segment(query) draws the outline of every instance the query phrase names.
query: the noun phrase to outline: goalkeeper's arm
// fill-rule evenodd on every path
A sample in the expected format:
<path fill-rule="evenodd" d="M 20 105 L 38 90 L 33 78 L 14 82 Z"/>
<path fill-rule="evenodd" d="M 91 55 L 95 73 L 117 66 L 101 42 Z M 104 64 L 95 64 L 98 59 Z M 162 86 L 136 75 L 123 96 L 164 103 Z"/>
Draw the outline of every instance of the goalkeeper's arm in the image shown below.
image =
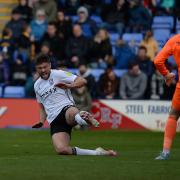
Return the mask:
<path fill-rule="evenodd" d="M 46 119 L 47 115 L 46 113 L 43 105 L 39 103 L 40 109 L 40 118 L 39 122 L 38 122 L 31 127 L 33 128 L 41 128 L 43 125 Z"/>

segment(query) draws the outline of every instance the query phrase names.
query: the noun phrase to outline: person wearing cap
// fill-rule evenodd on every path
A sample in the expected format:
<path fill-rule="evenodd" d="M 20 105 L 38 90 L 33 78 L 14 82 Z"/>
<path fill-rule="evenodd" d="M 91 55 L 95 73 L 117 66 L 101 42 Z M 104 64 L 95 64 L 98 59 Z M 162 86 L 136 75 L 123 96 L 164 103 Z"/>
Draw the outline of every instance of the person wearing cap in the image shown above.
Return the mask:
<path fill-rule="evenodd" d="M 38 9 L 36 13 L 36 17 L 30 24 L 30 26 L 32 30 L 32 34 L 34 37 L 35 41 L 40 41 L 47 29 L 47 27 L 48 23 L 47 23 L 45 11 L 41 9 L 39 9 L 39 11 Z"/>
<path fill-rule="evenodd" d="M 96 22 L 89 17 L 89 14 L 87 8 L 83 6 L 79 7 L 77 11 L 78 19 L 75 23 L 80 25 L 82 29 L 83 33 L 86 37 L 91 37 L 95 35 L 98 29 L 97 26 Z"/>

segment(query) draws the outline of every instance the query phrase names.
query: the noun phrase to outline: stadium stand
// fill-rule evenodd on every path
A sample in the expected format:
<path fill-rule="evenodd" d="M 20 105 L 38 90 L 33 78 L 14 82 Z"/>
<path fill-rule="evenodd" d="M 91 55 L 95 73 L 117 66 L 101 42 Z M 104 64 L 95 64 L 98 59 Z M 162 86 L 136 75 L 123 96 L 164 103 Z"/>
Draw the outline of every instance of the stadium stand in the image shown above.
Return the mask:
<path fill-rule="evenodd" d="M 122 32 L 124 34 L 120 34 L 115 30 L 107 30 L 112 48 L 109 58 L 106 53 L 100 57 L 96 57 L 98 61 L 103 61 L 107 66 L 102 67 L 98 66 L 97 69 L 93 69 L 90 65 L 92 58 L 91 52 L 93 48 L 92 46 L 100 48 L 99 45 L 102 41 L 106 42 L 105 35 L 101 34 L 102 38 L 98 39 L 95 35 L 100 28 L 103 27 L 104 20 L 103 12 L 109 13 L 110 8 L 114 5 L 114 1 L 110 0 L 97 1 L 97 7 L 86 1 L 81 1 L 73 11 L 69 13 L 68 9 L 74 8 L 73 4 L 66 4 L 64 0 L 60 1 L 56 1 L 58 9 L 63 9 L 64 15 L 59 13 L 60 20 L 61 22 L 56 26 L 58 34 L 61 38 L 65 49 L 67 49 L 67 42 L 72 36 L 72 28 L 71 28 L 78 19 L 77 13 L 76 11 L 78 7 L 83 6 L 87 8 L 91 18 L 97 24 L 97 28 L 93 28 L 92 36 L 85 35 L 87 39 L 87 48 L 85 45 L 83 51 L 79 50 L 79 59 L 83 61 L 85 60 L 86 65 L 91 67 L 90 71 L 97 81 L 102 73 L 105 71 L 104 67 L 113 66 L 114 71 L 118 77 L 121 77 L 123 73 L 127 71 L 127 65 L 123 70 L 122 66 L 116 66 L 119 61 L 122 65 L 125 61 L 123 57 L 127 57 L 131 50 L 133 55 L 132 60 L 136 57 L 139 46 L 145 38 L 146 30 L 142 28 L 135 30 L 128 30 L 128 26 L 130 21 L 130 16 L 128 17 Z M 35 71 L 33 61 L 36 56 L 40 53 L 47 53 L 52 55 L 53 63 L 53 68 L 59 68 L 55 65 L 59 63 L 65 64 L 68 69 L 72 67 L 69 63 L 75 57 L 70 58 L 67 54 L 68 51 L 63 50 L 58 47 L 62 55 L 61 57 L 57 57 L 54 52 L 56 46 L 52 47 L 49 40 L 43 42 L 43 37 L 39 40 L 34 39 L 28 27 L 22 27 L 21 34 L 21 38 L 15 40 L 11 33 L 14 33 L 14 29 L 7 29 L 4 32 L 4 37 L 1 38 L 0 45 L 0 52 L 2 55 L 3 60 L 0 64 L 1 71 L 3 76 L 0 80 L 0 84 L 4 83 L 9 86 L 4 88 L 5 97 L 23 97 L 25 96 L 23 88 L 11 90 L 16 87 L 9 88 L 13 85 L 17 87 L 22 84 L 13 84 L 12 79 L 13 76 L 12 65 L 16 58 L 21 56 L 27 60 L 22 62 L 22 65 L 17 68 L 24 67 L 29 70 L 27 73 L 27 79 L 32 78 Z M 151 27 L 154 38 L 159 43 L 159 50 L 163 47 L 165 43 L 172 35 L 180 32 L 180 27 L 179 23 L 174 22 L 175 19 L 173 14 L 167 13 L 158 9 L 158 6 L 153 9 L 147 4 L 142 4 L 146 1 L 141 1 L 143 2 L 137 6 L 143 6 L 151 12 L 151 18 L 152 20 L 148 27 Z M 26 6 L 20 5 L 21 1 L 15 0 L 0 0 L 0 31 L 8 21 L 10 19 L 10 15 L 13 10 L 15 5 L 21 6 L 20 10 L 23 18 L 23 13 L 25 13 L 28 5 Z M 127 3 L 126 11 L 130 8 L 128 0 L 124 2 Z M 76 74 L 78 69 L 70 69 L 70 71 Z M 71 42 L 76 50 L 77 45 L 75 41 Z M 30 21 L 26 21 L 28 26 L 35 17 L 32 17 Z M 47 45 L 45 49 L 40 47 L 43 43 Z M 88 28 L 87 31 L 92 30 L 91 26 L 84 26 Z M 173 58 L 170 58 L 169 62 L 173 65 Z M 30 4 L 32 8 L 28 9 L 33 12 L 33 4 Z M 97 38 L 95 44 L 90 42 Z M 105 45 L 101 50 L 104 53 L 106 49 L 104 50 Z M 126 45 L 129 49 L 124 52 Z M 47 28 L 46 31 L 51 31 L 51 28 Z M 71 17 L 72 23 L 67 17 Z M 6 72 L 7 66 L 9 70 L 7 74 Z M 119 56 L 116 56 L 118 49 Z M 65 16 L 64 21 L 61 16 Z M 19 69 L 20 73 L 24 69 Z M 73 67 L 79 68 L 78 65 Z M 7 82 L 3 82 L 5 78 Z M 85 49 L 89 49 L 89 52 Z M 8 77 L 5 76 L 8 74 Z"/>

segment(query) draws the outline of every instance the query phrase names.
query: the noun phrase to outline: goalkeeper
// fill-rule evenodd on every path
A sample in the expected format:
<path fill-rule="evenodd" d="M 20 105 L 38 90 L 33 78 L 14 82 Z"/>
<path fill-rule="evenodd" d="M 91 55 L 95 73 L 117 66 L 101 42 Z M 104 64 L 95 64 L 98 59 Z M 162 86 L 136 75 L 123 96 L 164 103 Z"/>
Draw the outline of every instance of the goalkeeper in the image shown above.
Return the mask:
<path fill-rule="evenodd" d="M 158 71 L 164 76 L 167 86 L 170 86 L 173 82 L 175 78 L 175 74 L 171 72 L 169 72 L 165 65 L 165 61 L 169 58 L 169 56 L 173 55 L 178 68 L 179 80 L 177 83 L 175 92 L 174 93 L 172 101 L 171 109 L 166 123 L 164 135 L 163 150 L 157 158 L 156 156 L 156 160 L 165 160 L 169 158 L 171 147 L 176 133 L 177 121 L 179 119 L 180 115 L 180 34 L 174 36 L 170 39 L 168 41 L 162 49 L 157 56 L 154 61 L 154 63 Z"/>

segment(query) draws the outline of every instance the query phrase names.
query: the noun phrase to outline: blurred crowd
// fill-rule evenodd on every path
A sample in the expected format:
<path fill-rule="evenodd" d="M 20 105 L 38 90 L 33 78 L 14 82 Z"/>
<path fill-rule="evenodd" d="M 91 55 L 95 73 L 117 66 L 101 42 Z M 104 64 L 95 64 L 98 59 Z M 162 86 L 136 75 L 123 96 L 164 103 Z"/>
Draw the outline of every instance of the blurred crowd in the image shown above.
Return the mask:
<path fill-rule="evenodd" d="M 175 84 L 167 89 L 165 85 L 162 76 L 154 69 L 153 60 L 159 49 L 158 42 L 154 39 L 152 29 L 151 31 L 152 19 L 155 16 L 172 16 L 176 19 L 176 7 L 180 7 L 178 1 L 172 0 L 55 0 L 19 0 L 18 6 L 13 9 L 11 15 L 11 20 L 7 22 L 3 30 L 0 42 L 0 84 L 4 86 L 10 85 L 17 86 L 24 86 L 26 89 L 27 97 L 34 97 L 33 84 L 37 77 L 35 71 L 34 62 L 36 57 L 41 54 L 48 54 L 51 58 L 53 68 L 62 69 L 68 69 L 77 68 L 77 74 L 87 79 L 87 87 L 73 91 L 74 96 L 78 101 L 87 104 L 91 98 L 105 98 L 112 99 L 116 98 L 125 99 L 170 99 L 174 90 Z M 122 40 L 123 33 L 142 33 L 144 38 L 136 50 L 133 44 L 128 44 Z M 104 73 L 97 79 L 91 74 L 91 69 L 103 69 Z M 112 45 L 110 37 L 110 33 L 118 33 L 119 37 Z M 120 77 L 116 75 L 113 69 L 126 70 L 126 72 Z M 171 70 L 175 69 L 174 65 L 167 63 L 167 67 Z M 95 16 L 96 20 L 92 18 Z M 173 30 L 175 34 L 175 27 Z"/>

